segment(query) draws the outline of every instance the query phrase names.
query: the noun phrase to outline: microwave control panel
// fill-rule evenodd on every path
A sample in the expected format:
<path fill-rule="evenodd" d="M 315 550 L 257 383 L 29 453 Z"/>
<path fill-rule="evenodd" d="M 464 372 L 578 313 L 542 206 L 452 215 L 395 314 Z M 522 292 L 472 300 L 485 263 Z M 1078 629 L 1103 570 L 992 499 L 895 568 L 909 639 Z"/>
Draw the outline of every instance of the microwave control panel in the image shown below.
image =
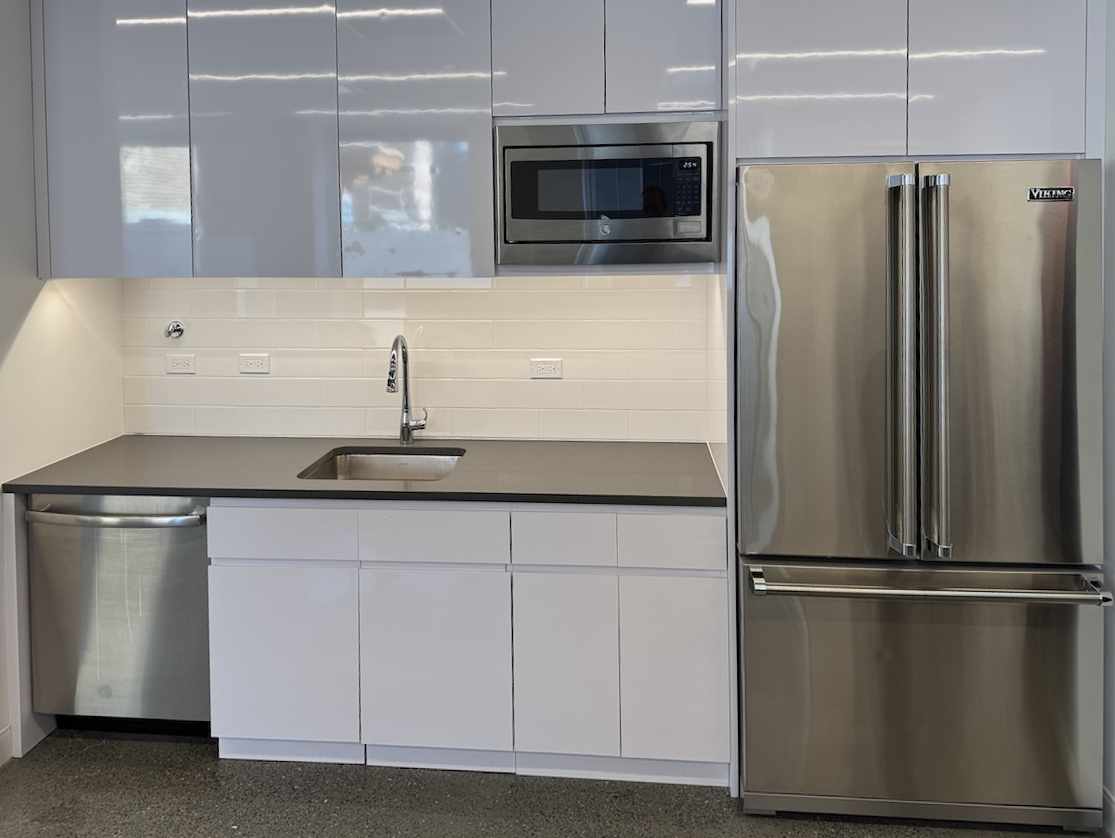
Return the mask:
<path fill-rule="evenodd" d="M 702 162 L 700 158 L 694 157 L 679 158 L 676 163 L 674 199 L 675 203 L 674 214 L 678 216 L 699 216 L 702 212 L 703 179 L 702 174 Z"/>

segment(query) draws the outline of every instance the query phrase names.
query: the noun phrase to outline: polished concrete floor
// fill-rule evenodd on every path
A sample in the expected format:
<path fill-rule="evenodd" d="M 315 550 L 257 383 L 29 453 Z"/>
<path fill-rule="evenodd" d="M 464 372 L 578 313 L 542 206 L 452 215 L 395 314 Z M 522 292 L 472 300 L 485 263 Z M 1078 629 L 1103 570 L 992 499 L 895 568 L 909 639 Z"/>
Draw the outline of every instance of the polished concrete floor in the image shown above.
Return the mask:
<path fill-rule="evenodd" d="M 0 767 L 0 837 L 13 838 L 24 836 L 265 836 L 350 836 L 518 838 L 607 838 L 625 836 L 684 838 L 731 836 L 735 838 L 981 838 L 1061 834 L 846 820 L 744 817 L 722 791 L 686 787 L 341 766 L 218 761 L 213 744 L 199 740 L 143 738 L 60 732 L 43 742 L 29 756 Z"/>

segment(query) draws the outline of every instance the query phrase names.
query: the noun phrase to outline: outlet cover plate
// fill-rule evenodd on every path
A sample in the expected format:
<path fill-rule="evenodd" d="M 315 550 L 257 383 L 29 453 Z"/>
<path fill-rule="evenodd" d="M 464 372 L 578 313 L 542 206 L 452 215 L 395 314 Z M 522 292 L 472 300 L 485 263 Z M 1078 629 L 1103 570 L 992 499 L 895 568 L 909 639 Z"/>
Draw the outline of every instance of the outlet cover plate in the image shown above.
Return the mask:
<path fill-rule="evenodd" d="M 530 375 L 531 379 L 563 379 L 563 360 L 560 358 L 532 358 L 530 361 Z"/>
<path fill-rule="evenodd" d="M 239 373 L 249 375 L 266 375 L 271 373 L 271 359 L 269 354 L 265 353 L 243 353 L 239 355 Z"/>
<path fill-rule="evenodd" d="M 181 354 L 175 353 L 165 355 L 165 372 L 169 375 L 189 375 L 196 374 L 196 356 L 193 354 Z"/>

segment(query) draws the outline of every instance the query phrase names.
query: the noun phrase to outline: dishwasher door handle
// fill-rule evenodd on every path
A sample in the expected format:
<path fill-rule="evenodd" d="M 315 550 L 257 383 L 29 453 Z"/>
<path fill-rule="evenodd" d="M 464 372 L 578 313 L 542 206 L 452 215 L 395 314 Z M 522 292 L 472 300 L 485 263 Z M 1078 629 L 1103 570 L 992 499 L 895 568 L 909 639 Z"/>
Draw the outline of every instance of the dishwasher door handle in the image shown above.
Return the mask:
<path fill-rule="evenodd" d="M 47 511 L 28 510 L 25 514 L 26 522 L 59 526 L 98 528 L 154 529 L 202 527 L 205 523 L 205 512 L 196 512 L 185 515 L 115 515 L 58 513 Z"/>
<path fill-rule="evenodd" d="M 1034 604 L 1112 606 L 1113 595 L 1090 580 L 1080 577 L 1084 587 L 1078 591 L 1031 590 L 1021 589 L 941 588 L 909 588 L 855 585 L 768 582 L 761 567 L 750 570 L 751 587 L 756 596 L 777 595 L 919 601 L 953 601 L 1021 603 Z"/>

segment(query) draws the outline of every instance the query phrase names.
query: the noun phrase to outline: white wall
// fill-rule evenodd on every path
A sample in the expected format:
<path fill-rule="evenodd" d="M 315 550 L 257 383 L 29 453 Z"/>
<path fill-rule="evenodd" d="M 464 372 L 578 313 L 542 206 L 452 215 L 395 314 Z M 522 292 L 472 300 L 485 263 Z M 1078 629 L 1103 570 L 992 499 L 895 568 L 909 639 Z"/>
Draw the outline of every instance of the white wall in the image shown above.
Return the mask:
<path fill-rule="evenodd" d="M 722 441 L 724 433 L 724 338 L 719 301 L 723 281 L 714 275 L 632 276 L 516 276 L 491 279 L 251 279 L 129 280 L 125 285 L 125 411 L 128 432 L 245 435 L 391 436 L 398 432 L 399 396 L 385 393 L 388 348 L 398 332 L 410 341 L 414 403 L 430 410 L 429 436 L 574 439 Z M 268 352 L 272 357 L 271 376 L 240 376 L 237 359 L 240 352 Z M 529 380 L 530 358 L 562 358 L 563 380 Z M 165 375 L 167 352 L 195 354 L 197 375 Z M 186 337 L 175 342 L 163 336 L 167 321 L 176 318 L 186 323 Z"/>
<path fill-rule="evenodd" d="M 121 288 L 119 282 L 56 281 L 44 285 L 36 277 L 35 205 L 31 98 L 29 12 L 28 0 L 0 0 L 0 482 L 120 434 L 122 427 L 122 369 L 119 334 Z M 0 763 L 9 756 L 7 732 L 10 710 L 5 661 L 0 660 Z M 0 609 L 10 607 L 10 592 L 0 590 Z M 5 638 L 0 637 L 0 654 L 6 654 Z M 0 630 L 7 623 L 0 613 Z"/>

